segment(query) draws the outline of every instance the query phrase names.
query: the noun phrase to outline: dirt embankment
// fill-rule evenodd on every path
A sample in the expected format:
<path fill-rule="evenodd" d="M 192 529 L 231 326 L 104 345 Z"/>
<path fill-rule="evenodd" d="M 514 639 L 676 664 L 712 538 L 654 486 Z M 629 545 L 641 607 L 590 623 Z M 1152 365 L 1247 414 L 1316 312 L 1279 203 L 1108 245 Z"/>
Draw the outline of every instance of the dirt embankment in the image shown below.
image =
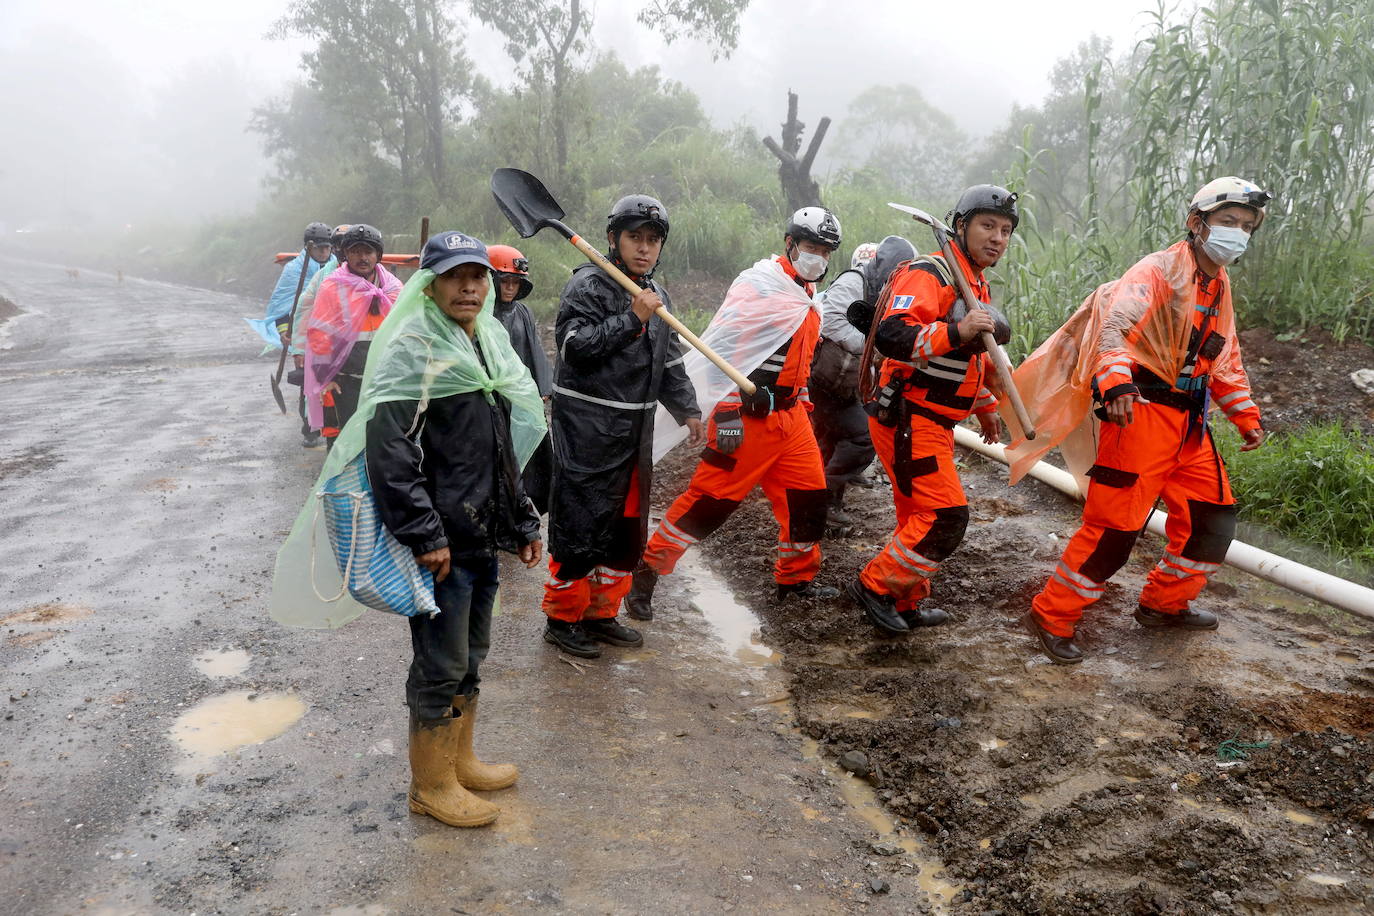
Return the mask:
<path fill-rule="evenodd" d="M 973 516 L 967 539 L 936 578 L 931 601 L 953 615 L 947 626 L 897 639 L 881 639 L 846 600 L 779 606 L 770 602 L 775 523 L 757 494 L 703 549 L 764 623 L 763 637 L 784 656 L 800 727 L 837 758 L 855 751 L 897 824 L 934 844 L 959 890 L 950 905 L 958 912 L 1046 913 L 1348 913 L 1374 906 L 1374 641 L 1348 618 L 1321 612 L 1242 574 L 1223 571 L 1199 601 L 1224 616 L 1219 633 L 1187 636 L 1143 631 L 1128 615 L 1161 544 L 1147 537 L 1084 623 L 1080 640 L 1091 658 L 1076 669 L 1056 668 L 1036 653 L 1017 620 L 1049 574 L 1077 520 L 1077 507 L 1031 483 L 1008 489 L 1003 472 L 973 457 L 964 473 Z M 851 536 L 826 543 L 822 581 L 839 586 L 882 547 L 894 521 L 890 492 L 881 481 L 875 490 L 851 491 L 850 508 L 860 521 Z M 675 455 L 660 467 L 656 505 L 665 505 L 685 484 L 692 461 Z"/>
<path fill-rule="evenodd" d="M 1255 328 L 1240 333 L 1244 363 L 1267 426 L 1272 430 L 1285 430 L 1317 422 L 1342 421 L 1374 435 L 1374 395 L 1365 394 L 1351 381 L 1351 373 L 1360 369 L 1374 369 L 1374 348 L 1360 341 L 1337 342 L 1325 331 L 1310 330 L 1290 339 L 1280 340 L 1271 329 Z"/>

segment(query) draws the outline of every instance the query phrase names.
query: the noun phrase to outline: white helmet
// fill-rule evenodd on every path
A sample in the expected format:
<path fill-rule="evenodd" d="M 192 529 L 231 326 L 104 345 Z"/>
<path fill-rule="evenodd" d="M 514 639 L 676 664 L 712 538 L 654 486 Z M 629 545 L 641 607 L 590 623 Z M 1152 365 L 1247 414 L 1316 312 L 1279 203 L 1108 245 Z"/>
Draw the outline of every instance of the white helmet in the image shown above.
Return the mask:
<path fill-rule="evenodd" d="M 861 243 L 854 251 L 851 260 L 850 269 L 859 269 L 866 263 L 876 256 L 878 249 L 878 244 L 873 242 Z"/>
<path fill-rule="evenodd" d="M 1242 205 L 1252 208 L 1259 216 L 1262 223 L 1264 217 L 1266 204 L 1274 198 L 1271 193 L 1260 188 L 1256 184 L 1233 176 L 1216 179 L 1208 183 L 1196 192 L 1191 201 L 1185 220 L 1195 211 L 1206 213 L 1228 205 Z"/>
<path fill-rule="evenodd" d="M 842 237 L 840 224 L 837 218 L 827 209 L 817 206 L 799 208 L 792 216 L 784 235 L 792 237 L 795 241 L 806 240 L 827 246 L 832 252 L 840 246 Z"/>

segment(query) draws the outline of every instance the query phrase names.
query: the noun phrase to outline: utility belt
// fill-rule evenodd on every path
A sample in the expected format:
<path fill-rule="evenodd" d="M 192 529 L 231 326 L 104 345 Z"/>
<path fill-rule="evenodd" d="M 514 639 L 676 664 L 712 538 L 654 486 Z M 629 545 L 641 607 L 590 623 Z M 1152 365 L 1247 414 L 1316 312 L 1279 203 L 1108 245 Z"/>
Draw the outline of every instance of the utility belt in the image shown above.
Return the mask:
<path fill-rule="evenodd" d="M 741 403 L 724 410 L 718 410 L 713 416 L 717 423 L 735 420 L 745 416 L 756 419 L 765 419 L 771 413 L 783 411 L 793 408 L 799 403 L 798 389 L 787 386 L 773 386 L 756 383 L 756 393 L 752 396 L 746 396 L 741 393 Z M 761 398 L 766 393 L 770 398 L 765 402 L 761 402 Z"/>
<path fill-rule="evenodd" d="M 883 426 L 901 428 L 907 426 L 907 419 L 912 415 L 922 416 L 947 429 L 952 429 L 957 425 L 957 421 L 913 402 L 906 396 L 906 391 L 914 386 L 909 377 L 894 376 L 879 392 L 876 398 L 864 405 L 865 411 Z M 927 389 L 927 400 L 957 409 L 971 409 L 974 400 L 933 389 Z"/>
<path fill-rule="evenodd" d="M 1206 374 L 1179 380 L 1180 386 L 1171 385 L 1147 369 L 1137 366 L 1132 369 L 1133 381 L 1146 401 L 1175 409 L 1190 412 L 1200 417 L 1206 408 L 1210 375 Z M 1100 402 L 1101 394 L 1094 380 L 1092 396 Z M 1099 418 L 1106 419 L 1105 405 L 1095 410 Z M 1188 390 L 1179 390 L 1185 384 Z"/>

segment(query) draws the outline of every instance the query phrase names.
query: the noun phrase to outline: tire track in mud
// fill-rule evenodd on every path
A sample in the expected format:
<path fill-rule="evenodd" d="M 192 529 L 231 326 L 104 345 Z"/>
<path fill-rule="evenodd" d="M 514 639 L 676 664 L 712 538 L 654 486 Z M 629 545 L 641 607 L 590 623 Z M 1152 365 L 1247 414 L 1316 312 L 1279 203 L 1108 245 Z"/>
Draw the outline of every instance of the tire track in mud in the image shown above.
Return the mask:
<path fill-rule="evenodd" d="M 1078 668 L 1058 669 L 1037 653 L 1018 621 L 1077 524 L 1077 507 L 1032 483 L 1009 489 L 996 467 L 970 456 L 964 475 L 973 517 L 967 538 L 936 579 L 931 602 L 951 612 L 950 625 L 898 639 L 880 638 L 847 601 L 771 604 L 774 523 L 764 501 L 754 497 L 703 548 L 709 560 L 764 622 L 763 639 L 783 656 L 800 730 L 835 758 L 857 750 L 865 756 L 871 784 L 901 830 L 918 836 L 944 859 L 955 912 L 1101 913 L 1347 913 L 1374 906 L 1374 639 L 1352 619 L 1226 569 L 1198 600 L 1223 616 L 1216 634 L 1160 634 L 1140 629 L 1129 616 L 1144 577 L 1163 545 L 1148 537 L 1085 620 L 1080 641 L 1090 658 Z M 894 515 L 884 481 L 874 491 L 850 491 L 849 509 L 859 522 L 850 537 L 826 542 L 821 581 L 839 587 L 886 541 Z M 667 504 L 690 472 L 690 457 L 672 456 L 659 466 L 657 504 Z"/>

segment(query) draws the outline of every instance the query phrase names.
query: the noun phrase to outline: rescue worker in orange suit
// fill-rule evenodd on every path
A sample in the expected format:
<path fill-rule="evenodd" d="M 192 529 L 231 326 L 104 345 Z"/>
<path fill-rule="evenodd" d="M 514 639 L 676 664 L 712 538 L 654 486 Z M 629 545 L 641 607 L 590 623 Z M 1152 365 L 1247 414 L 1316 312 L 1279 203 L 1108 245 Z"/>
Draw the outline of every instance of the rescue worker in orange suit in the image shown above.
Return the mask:
<path fill-rule="evenodd" d="M 655 409 L 660 403 L 698 446 L 706 439 L 692 384 L 684 373 L 680 339 L 654 311 L 670 303 L 666 291 L 652 279 L 670 228 L 668 212 L 659 201 L 646 195 L 630 195 L 615 203 L 607 221 L 608 258 L 643 288 L 633 297 L 594 264 L 579 265 L 563 291 L 555 324 L 557 366 L 551 405 L 551 429 L 554 463 L 549 519 L 549 575 L 542 604 L 547 620 L 544 639 L 566 653 L 591 659 L 600 655 L 599 643 L 624 647 L 642 646 L 642 634 L 616 620 L 619 607 L 630 587 L 632 572 L 646 543 Z"/>
<path fill-rule="evenodd" d="M 820 539 L 824 533 L 829 496 L 822 461 L 809 416 L 808 378 L 820 329 L 820 309 L 814 298 L 817 283 L 827 272 L 829 259 L 841 242 L 841 224 L 823 207 L 805 207 L 794 213 L 784 234 L 785 254 L 761 261 L 739 275 L 702 339 L 757 386 L 753 395 L 743 393 L 715 369 L 712 384 L 697 386 L 699 402 L 712 405 L 707 445 L 687 490 L 670 507 L 646 548 L 626 604 L 630 616 L 642 620 L 653 619 L 652 596 L 659 577 L 670 573 L 688 548 L 718 530 L 755 487 L 761 485 L 780 527 L 774 574 L 777 598 L 834 598 L 839 590 L 813 582 L 821 563 Z"/>
<path fill-rule="evenodd" d="M 1075 665 L 1084 655 L 1073 639 L 1085 608 L 1102 596 L 1105 582 L 1124 565 L 1159 496 L 1167 506 L 1167 548 L 1148 578 L 1133 617 L 1144 627 L 1213 630 L 1219 625 L 1215 613 L 1189 607 L 1226 555 L 1235 530 L 1235 501 L 1206 419 L 1214 403 L 1245 438 L 1241 450 L 1256 449 L 1266 437 L 1241 359 L 1226 268 L 1239 257 L 1262 222 L 1270 194 L 1247 180 L 1227 176 L 1205 185 L 1193 198 L 1186 217 L 1187 238 L 1136 263 L 1119 281 L 1100 287 L 1068 322 L 1016 371 L 1034 415 L 1050 401 L 1037 397 L 1047 360 L 1067 340 L 1082 357 L 1078 376 L 1090 391 L 1101 425 L 1080 529 L 1073 535 L 1047 585 L 1035 598 L 1024 621 L 1052 662 Z"/>
<path fill-rule="evenodd" d="M 989 304 L 991 295 L 983 272 L 1000 261 L 1020 220 L 1015 194 L 995 185 L 977 185 L 964 190 L 950 216 L 956 264 L 948 264 L 940 253 L 919 257 L 896 267 L 877 301 L 875 317 L 855 315 L 861 328 L 867 323 L 866 367 L 878 354 L 883 357 L 879 374 L 866 399 L 872 442 L 892 484 L 898 525 L 885 546 L 846 587 L 850 595 L 879 632 L 896 635 L 948 621 L 944 610 L 920 605 L 931 593 L 930 579 L 962 541 L 970 514 L 954 460 L 952 428 L 972 414 L 978 419 L 984 441 L 995 442 L 1001 437 L 995 398 L 985 383 L 992 367 L 979 335 L 991 331 L 999 344 L 1008 341 L 1011 329 L 999 311 L 963 303 L 952 271 L 960 270 L 980 303 Z"/>
<path fill-rule="evenodd" d="M 496 282 L 495 316 L 508 331 L 512 347 L 529 370 L 541 396 L 547 402 L 552 393 L 553 377 L 533 314 L 523 300 L 532 292 L 533 284 L 529 277 L 529 261 L 518 249 L 507 245 L 492 245 L 487 249 Z M 552 453 L 549 438 L 545 437 L 526 464 L 522 474 L 524 489 L 541 515 L 547 513 L 552 469 Z"/>

